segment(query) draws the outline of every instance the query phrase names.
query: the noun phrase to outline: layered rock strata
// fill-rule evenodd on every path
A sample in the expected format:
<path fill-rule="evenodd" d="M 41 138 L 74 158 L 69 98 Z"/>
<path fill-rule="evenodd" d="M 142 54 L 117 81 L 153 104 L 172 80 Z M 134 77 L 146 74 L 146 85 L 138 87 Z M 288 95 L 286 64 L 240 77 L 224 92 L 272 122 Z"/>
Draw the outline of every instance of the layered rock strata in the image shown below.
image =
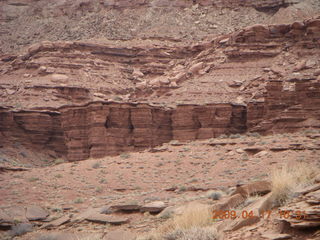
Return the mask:
<path fill-rule="evenodd" d="M 79 107 L 63 107 L 54 111 L 22 111 L 14 112 L 4 109 L 0 109 L 0 131 L 3 143 L 10 142 L 18 142 L 27 146 L 36 146 L 40 149 L 54 150 L 59 156 L 66 156 L 71 161 L 86 159 L 90 157 L 101 157 L 126 151 L 133 151 L 155 146 L 173 140 L 192 140 L 216 137 L 221 134 L 240 133 L 246 131 L 245 107 L 228 104 L 215 104 L 203 106 L 191 105 L 181 105 L 174 109 L 168 109 L 142 104 L 123 104 L 98 102 Z"/>

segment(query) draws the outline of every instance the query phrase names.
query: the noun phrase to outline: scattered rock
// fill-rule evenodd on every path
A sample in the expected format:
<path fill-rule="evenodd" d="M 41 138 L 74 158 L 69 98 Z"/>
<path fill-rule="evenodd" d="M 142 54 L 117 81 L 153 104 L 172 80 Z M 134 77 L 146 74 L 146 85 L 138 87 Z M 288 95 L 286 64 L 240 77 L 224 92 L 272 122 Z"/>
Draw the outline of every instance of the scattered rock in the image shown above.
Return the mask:
<path fill-rule="evenodd" d="M 131 74 L 135 77 L 142 77 L 145 75 L 138 69 L 134 69 L 133 73 Z"/>
<path fill-rule="evenodd" d="M 288 218 L 284 218 L 283 220 L 289 223 L 292 228 L 303 229 L 307 228 L 320 227 L 320 193 L 319 184 L 309 187 L 304 194 L 299 196 L 291 203 L 286 206 L 280 208 L 279 210 L 282 212 L 286 212 L 290 213 Z"/>
<path fill-rule="evenodd" d="M 60 226 L 70 221 L 70 217 L 68 216 L 64 216 L 62 217 L 57 219 L 43 225 L 42 228 L 48 229 L 53 228 L 55 228 Z"/>
<path fill-rule="evenodd" d="M 25 208 L 20 206 L 13 206 L 0 211 L 0 223 L 2 218 L 3 225 L 4 224 L 8 223 L 9 225 L 11 221 L 13 223 L 16 221 L 23 223 L 29 222 L 28 221 L 28 219 L 26 217 Z"/>
<path fill-rule="evenodd" d="M 82 222 L 84 220 L 88 217 L 95 214 L 100 214 L 101 208 L 91 208 L 87 209 L 87 210 L 80 213 L 72 217 L 70 221 L 72 223 Z"/>
<path fill-rule="evenodd" d="M 178 87 L 177 83 L 173 81 L 174 82 L 170 82 L 169 87 L 175 88 Z"/>
<path fill-rule="evenodd" d="M 244 197 L 256 195 L 264 195 L 270 192 L 271 192 L 271 183 L 267 181 L 259 181 L 255 182 L 243 185 L 238 185 L 234 193 L 231 195 L 240 194 Z"/>
<path fill-rule="evenodd" d="M 94 214 L 84 218 L 87 220 L 93 222 L 105 224 L 110 223 L 108 224 L 119 225 L 124 224 L 128 222 L 129 221 L 128 218 L 121 217 L 117 216 L 113 216 L 102 214 Z"/>
<path fill-rule="evenodd" d="M 104 99 L 106 96 L 104 94 L 100 93 L 95 93 L 93 94 L 96 98 L 97 97 Z"/>
<path fill-rule="evenodd" d="M 224 44 L 228 42 L 229 40 L 229 38 L 226 38 L 219 41 L 220 44 Z"/>
<path fill-rule="evenodd" d="M 299 71 L 304 70 L 306 67 L 306 60 L 301 60 L 303 61 L 298 62 L 294 68 L 294 71 L 298 72 Z"/>
<path fill-rule="evenodd" d="M 189 72 L 193 74 L 197 74 L 200 70 L 204 68 L 204 64 L 203 62 L 199 62 L 199 63 L 194 64 L 190 67 Z"/>
<path fill-rule="evenodd" d="M 262 237 L 267 239 L 276 240 L 288 239 L 292 238 L 292 236 L 288 234 L 284 234 L 270 233 L 265 233 L 267 234 L 263 234 Z"/>
<path fill-rule="evenodd" d="M 19 223 L 19 224 L 12 226 L 11 230 L 9 231 L 9 235 L 14 236 L 20 236 L 32 231 L 33 229 L 33 225 L 29 223 Z"/>
<path fill-rule="evenodd" d="M 262 151 L 254 155 L 256 157 L 262 157 L 267 155 L 268 153 L 268 151 Z"/>
<path fill-rule="evenodd" d="M 164 202 L 160 201 L 157 201 L 153 202 L 146 204 L 143 206 L 142 206 L 140 210 L 143 212 L 158 213 L 162 211 L 164 208 L 165 210 L 166 204 Z"/>
<path fill-rule="evenodd" d="M 317 63 L 315 60 L 309 59 L 306 61 L 305 67 L 306 65 L 306 68 L 313 68 Z"/>
<path fill-rule="evenodd" d="M 246 211 L 249 213 L 252 212 L 253 216 L 246 218 L 239 217 L 239 218 L 232 220 L 228 221 L 228 223 L 226 223 L 226 226 L 221 226 L 219 227 L 228 231 L 234 231 L 239 229 L 243 227 L 252 225 L 260 221 L 260 214 L 265 211 L 271 209 L 272 205 L 272 197 L 271 193 L 269 193 L 246 207 Z M 241 211 L 237 211 L 237 216 L 241 216 Z"/>
<path fill-rule="evenodd" d="M 234 209 L 238 206 L 242 204 L 245 200 L 245 196 L 244 198 L 241 194 L 234 194 L 234 195 L 223 198 L 216 204 L 213 207 L 214 210 L 227 210 Z"/>
<path fill-rule="evenodd" d="M 54 82 L 65 82 L 69 79 L 68 76 L 67 76 L 63 74 L 52 74 L 51 76 L 51 80 Z"/>
<path fill-rule="evenodd" d="M 320 74 L 320 67 L 318 70 L 317 68 L 314 72 L 314 76 L 319 76 Z"/>
<path fill-rule="evenodd" d="M 146 88 L 148 84 L 147 83 L 146 81 L 141 81 L 143 82 L 136 83 L 136 88 L 141 89 Z"/>
<path fill-rule="evenodd" d="M 111 206 L 111 210 L 112 209 L 120 211 L 139 211 L 141 207 L 137 202 L 134 201 L 130 202 L 129 200 L 129 202 L 121 204 Z"/>
<path fill-rule="evenodd" d="M 28 206 L 26 209 L 26 218 L 31 221 L 43 220 L 47 218 L 49 215 L 49 213 L 47 211 L 42 208 L 38 206 L 32 205 L 33 206 Z"/>
<path fill-rule="evenodd" d="M 10 95 L 14 94 L 16 91 L 17 90 L 7 89 L 6 90 L 7 94 Z"/>

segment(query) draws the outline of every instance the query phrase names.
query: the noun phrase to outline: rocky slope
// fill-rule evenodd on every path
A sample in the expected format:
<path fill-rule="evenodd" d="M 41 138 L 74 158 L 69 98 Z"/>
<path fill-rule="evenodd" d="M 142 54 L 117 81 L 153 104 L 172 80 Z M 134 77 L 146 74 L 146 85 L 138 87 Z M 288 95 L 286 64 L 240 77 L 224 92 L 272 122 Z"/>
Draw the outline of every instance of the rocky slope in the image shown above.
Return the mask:
<path fill-rule="evenodd" d="M 142 43 L 137 47 L 117 46 L 78 42 L 44 42 L 30 47 L 27 52 L 21 55 L 2 55 L 2 60 L 0 81 L 2 85 L 1 97 L 2 103 L 0 129 L 3 137 L 1 141 L 9 145 L 15 141 L 30 147 L 34 145 L 53 150 L 60 157 L 67 157 L 72 161 L 150 147 L 172 140 L 190 140 L 216 137 L 222 134 L 241 133 L 245 131 L 272 132 L 288 132 L 310 127 L 320 128 L 319 42 L 320 30 L 320 18 L 284 25 L 256 25 L 234 33 L 189 46 L 178 44 L 148 47 Z"/>
<path fill-rule="evenodd" d="M 320 11 L 320 3 L 316 0 L 265 0 L 261 1 L 248 0 L 244 1 L 234 0 L 176 0 L 172 1 L 164 0 L 136 0 L 132 1 L 124 0 L 116 1 L 110 0 L 96 0 L 92 1 L 82 0 L 71 1 L 67 0 L 50 1 L 44 0 L 25 0 L 21 1 L 11 0 L 2 0 L 0 4 L 0 53 L 16 52 L 26 46 L 46 40 L 55 41 L 99 39 L 123 40 L 136 39 L 156 39 L 177 41 L 196 40 L 203 39 L 210 34 L 217 35 L 231 32 L 256 23 L 288 23 L 292 21 L 311 17 Z"/>

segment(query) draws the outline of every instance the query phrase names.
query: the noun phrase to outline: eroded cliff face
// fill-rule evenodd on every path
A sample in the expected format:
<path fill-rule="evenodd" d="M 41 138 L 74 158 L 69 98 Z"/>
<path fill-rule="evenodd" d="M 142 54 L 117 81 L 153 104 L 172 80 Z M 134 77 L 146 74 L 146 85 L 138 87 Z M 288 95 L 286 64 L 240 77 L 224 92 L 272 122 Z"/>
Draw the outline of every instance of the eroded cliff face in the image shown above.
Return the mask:
<path fill-rule="evenodd" d="M 320 20 L 317 18 L 291 24 L 271 25 L 255 25 L 237 32 L 192 45 L 173 44 L 168 46 L 144 46 L 142 42 L 138 47 L 119 46 L 115 47 L 104 44 L 77 42 L 44 42 L 30 47 L 27 52 L 21 55 L 2 55 L 0 97 L 2 104 L 0 120 L 1 145 L 12 144 L 19 142 L 31 148 L 53 150 L 57 156 L 65 157 L 71 161 L 116 154 L 127 151 L 134 151 L 156 146 L 172 140 L 189 140 L 213 138 L 222 134 L 243 133 L 247 131 L 255 131 L 263 134 L 294 131 L 306 128 L 320 128 L 320 91 L 319 87 L 320 63 Z M 108 98 L 117 93 L 117 102 Z M 179 101 L 174 107 L 170 105 Z"/>
<path fill-rule="evenodd" d="M 17 142 L 28 147 L 35 147 L 42 150 L 54 150 L 59 157 L 67 157 L 69 161 L 74 161 L 117 154 L 122 152 L 142 150 L 146 148 L 153 147 L 172 140 L 192 140 L 216 137 L 222 134 L 241 133 L 246 132 L 246 118 L 245 107 L 227 104 L 214 104 L 205 106 L 189 105 L 182 105 L 174 109 L 170 109 L 142 104 L 123 104 L 98 102 L 79 107 L 64 107 L 55 111 L 25 111 L 13 112 L 3 108 L 0 113 L 1 124 L 0 129 L 3 144 Z"/>

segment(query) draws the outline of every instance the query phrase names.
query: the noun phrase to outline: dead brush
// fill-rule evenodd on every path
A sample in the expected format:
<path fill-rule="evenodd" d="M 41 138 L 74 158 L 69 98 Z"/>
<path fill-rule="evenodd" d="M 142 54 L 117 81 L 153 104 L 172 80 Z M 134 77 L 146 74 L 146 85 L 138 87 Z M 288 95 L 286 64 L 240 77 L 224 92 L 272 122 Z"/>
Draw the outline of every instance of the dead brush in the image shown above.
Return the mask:
<path fill-rule="evenodd" d="M 281 168 L 273 169 L 270 176 L 272 184 L 272 195 L 273 201 L 275 206 L 280 206 L 284 204 L 293 197 L 295 192 L 305 187 L 314 183 L 314 179 L 318 171 L 320 170 L 315 167 L 302 162 L 295 162 L 293 163 L 288 163 L 284 164 Z"/>

